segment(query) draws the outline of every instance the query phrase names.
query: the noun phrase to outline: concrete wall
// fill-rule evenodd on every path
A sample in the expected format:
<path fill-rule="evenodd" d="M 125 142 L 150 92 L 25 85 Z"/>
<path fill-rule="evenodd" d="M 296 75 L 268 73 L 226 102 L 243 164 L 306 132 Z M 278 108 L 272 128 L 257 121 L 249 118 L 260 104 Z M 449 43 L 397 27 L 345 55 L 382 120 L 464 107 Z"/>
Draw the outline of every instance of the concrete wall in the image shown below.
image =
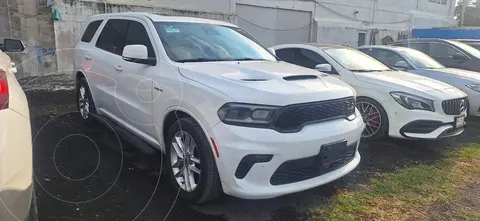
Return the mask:
<path fill-rule="evenodd" d="M 107 4 L 118 5 L 130 5 L 147 7 L 152 8 L 172 8 L 184 10 L 195 11 L 214 12 L 229 13 L 231 6 L 231 0 L 106 0 Z M 85 2 L 89 2 L 104 3 L 104 0 L 79 0 Z"/>
<path fill-rule="evenodd" d="M 88 19 L 92 15 L 102 13 L 127 12 L 129 11 L 136 12 L 149 12 L 164 15 L 171 15 L 197 17 L 213 19 L 233 22 L 233 18 L 226 13 L 209 11 L 201 11 L 199 10 L 193 11 L 186 8 L 197 6 L 205 10 L 210 6 L 219 10 L 229 10 L 229 4 L 220 3 L 215 6 L 212 4 L 192 3 L 198 1 L 189 1 L 185 0 L 173 1 L 156 1 L 155 4 L 149 1 L 142 1 L 144 0 L 135 1 L 135 6 L 130 3 L 134 1 L 116 0 L 109 0 L 107 5 L 103 1 L 91 0 L 78 0 L 74 1 L 68 0 L 57 0 L 55 6 L 59 11 L 62 16 L 62 21 L 56 21 L 54 25 L 56 40 L 56 44 L 58 59 L 58 67 L 59 73 L 65 73 L 70 74 L 73 70 L 73 49 L 75 44 L 80 37 Z M 165 5 L 172 5 L 174 1 L 179 3 L 175 9 L 163 7 Z M 204 0 L 199 2 L 222 2 L 213 0 Z M 182 2 L 190 2 L 190 4 L 179 4 Z M 123 4 L 113 4 L 115 1 Z"/>
<path fill-rule="evenodd" d="M 258 6 L 253 5 L 237 4 L 236 7 L 236 24 L 241 27 L 253 35 L 268 47 L 280 44 L 297 42 L 298 43 L 311 41 L 311 30 L 314 26 L 312 23 L 312 13 L 308 11 L 304 11 Z M 263 16 L 257 16 L 261 14 Z"/>
<path fill-rule="evenodd" d="M 26 46 L 26 50 L 22 53 L 9 54 L 18 66 L 17 77 L 32 76 L 38 76 L 56 73 L 57 63 L 55 51 L 55 38 L 54 34 L 51 8 L 46 6 L 46 0 L 0 0 L 0 39 L 2 42 L 4 38 L 14 38 L 22 40 Z"/>

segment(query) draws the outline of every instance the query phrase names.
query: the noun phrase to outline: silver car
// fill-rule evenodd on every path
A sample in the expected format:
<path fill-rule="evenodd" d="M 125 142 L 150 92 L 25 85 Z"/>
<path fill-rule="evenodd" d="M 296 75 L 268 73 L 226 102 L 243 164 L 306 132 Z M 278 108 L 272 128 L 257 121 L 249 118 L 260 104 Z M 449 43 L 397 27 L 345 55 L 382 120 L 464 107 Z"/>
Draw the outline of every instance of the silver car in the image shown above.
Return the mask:
<path fill-rule="evenodd" d="M 476 116 L 480 116 L 480 73 L 476 72 L 445 67 L 429 56 L 417 50 L 408 48 L 392 46 L 363 46 L 358 49 L 387 65 L 398 70 L 402 70 L 444 82 L 456 87 L 464 92 L 468 95 L 469 107 L 469 115 Z"/>

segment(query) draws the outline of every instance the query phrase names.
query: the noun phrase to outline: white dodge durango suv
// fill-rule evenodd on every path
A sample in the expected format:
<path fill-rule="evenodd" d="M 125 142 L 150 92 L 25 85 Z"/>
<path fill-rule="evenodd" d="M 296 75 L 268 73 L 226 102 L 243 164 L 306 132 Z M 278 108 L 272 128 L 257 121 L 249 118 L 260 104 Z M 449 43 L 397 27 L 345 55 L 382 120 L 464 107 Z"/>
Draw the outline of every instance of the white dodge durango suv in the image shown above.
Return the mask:
<path fill-rule="evenodd" d="M 467 94 L 448 84 L 430 78 L 391 69 L 380 62 L 358 50 L 342 46 L 317 43 L 311 44 L 290 44 L 275 46 L 276 55 L 284 61 L 320 71 L 336 77 L 351 85 L 357 91 L 357 107 L 361 113 L 366 124 L 362 137 L 372 140 L 377 140 L 389 136 L 398 138 L 421 139 L 434 139 L 460 135 L 464 130 L 468 104 Z"/>
<path fill-rule="evenodd" d="M 215 199 L 223 192 L 237 197 L 251 199 L 270 198 L 315 187 L 337 179 L 352 171 L 359 164 L 360 156 L 357 149 L 364 125 L 355 104 L 355 91 L 345 83 L 333 77 L 321 75 L 316 71 L 285 63 L 279 63 L 273 54 L 243 30 L 229 23 L 203 19 L 179 17 L 167 17 L 144 13 L 119 13 L 93 16 L 76 46 L 75 53 L 75 77 L 77 82 L 78 108 L 85 121 L 90 122 L 98 116 L 111 121 L 165 154 L 168 173 L 172 183 L 180 192 L 180 197 L 194 203 L 202 203 Z"/>

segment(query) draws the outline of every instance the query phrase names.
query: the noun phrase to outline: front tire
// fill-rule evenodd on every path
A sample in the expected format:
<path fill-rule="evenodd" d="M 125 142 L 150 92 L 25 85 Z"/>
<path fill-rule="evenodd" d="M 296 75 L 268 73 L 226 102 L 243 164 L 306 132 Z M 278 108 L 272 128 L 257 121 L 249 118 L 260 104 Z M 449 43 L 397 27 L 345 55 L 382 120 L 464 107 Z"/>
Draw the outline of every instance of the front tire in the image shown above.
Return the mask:
<path fill-rule="evenodd" d="M 219 197 L 223 193 L 212 149 L 208 140 L 199 124 L 191 118 L 181 118 L 174 123 L 169 130 L 166 142 L 166 159 L 170 181 L 180 192 L 179 197 L 191 203 L 199 204 L 211 201 Z"/>
<path fill-rule="evenodd" d="M 381 104 L 374 100 L 370 98 L 366 97 L 358 97 L 357 100 L 357 107 L 361 114 L 366 127 L 362 133 L 362 138 L 366 140 L 372 141 L 376 141 L 385 138 L 388 134 L 388 117 L 384 109 Z"/>

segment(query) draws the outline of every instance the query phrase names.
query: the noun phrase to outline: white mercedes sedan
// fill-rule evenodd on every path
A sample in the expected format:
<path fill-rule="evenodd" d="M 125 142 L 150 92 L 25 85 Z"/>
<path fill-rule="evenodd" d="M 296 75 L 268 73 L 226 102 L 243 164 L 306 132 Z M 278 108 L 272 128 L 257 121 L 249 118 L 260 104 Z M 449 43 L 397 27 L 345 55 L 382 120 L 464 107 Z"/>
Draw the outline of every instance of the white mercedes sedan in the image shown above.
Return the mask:
<path fill-rule="evenodd" d="M 465 119 L 467 112 L 467 94 L 448 84 L 429 78 L 392 69 L 371 57 L 355 49 L 342 46 L 316 43 L 311 44 L 287 44 L 273 47 L 278 57 L 287 62 L 301 66 L 314 69 L 340 79 L 351 85 L 357 91 L 357 107 L 360 111 L 366 125 L 362 135 L 366 139 L 377 140 L 387 136 L 399 138 L 420 139 L 435 139 L 459 135 L 464 131 Z"/>
<path fill-rule="evenodd" d="M 427 77 L 444 82 L 456 87 L 464 92 L 468 95 L 468 102 L 469 114 L 473 116 L 480 116 L 480 73 L 471 71 L 452 68 L 447 68 L 429 56 L 420 51 L 413 49 L 403 47 L 391 46 L 366 46 L 359 48 L 359 50 L 371 56 L 385 64 L 398 70 L 402 70 L 411 73 Z"/>

